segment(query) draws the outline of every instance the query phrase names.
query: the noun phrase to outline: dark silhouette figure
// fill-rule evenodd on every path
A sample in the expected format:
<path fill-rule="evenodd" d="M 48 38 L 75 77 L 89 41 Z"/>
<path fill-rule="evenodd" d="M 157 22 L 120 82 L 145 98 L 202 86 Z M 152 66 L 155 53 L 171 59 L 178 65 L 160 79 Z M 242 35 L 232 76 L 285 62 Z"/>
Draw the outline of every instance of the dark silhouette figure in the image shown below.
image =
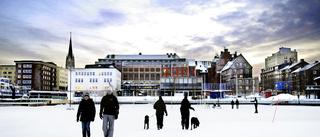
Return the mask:
<path fill-rule="evenodd" d="M 239 102 L 237 98 L 236 100 L 236 106 L 238 110 L 239 108 Z"/>
<path fill-rule="evenodd" d="M 146 115 L 144 121 L 144 129 L 147 129 L 148 131 L 149 127 L 149 117 L 150 116 Z"/>
<path fill-rule="evenodd" d="M 254 102 L 255 109 L 255 113 L 258 113 L 257 107 L 258 109 L 258 102 L 256 97 L 254 100 L 255 101 L 250 101 L 253 102 Z"/>
<path fill-rule="evenodd" d="M 77 115 L 77 122 L 79 122 L 79 116 L 82 123 L 82 131 L 83 137 L 90 137 L 90 124 L 91 120 L 93 122 L 95 117 L 96 109 L 95 111 L 95 106 L 93 100 L 89 98 L 89 94 L 86 94 L 80 103 L 78 108 Z"/>
<path fill-rule="evenodd" d="M 103 121 L 103 125 L 102 126 L 104 134 L 105 137 L 113 137 L 114 129 L 114 119 L 115 121 L 118 117 L 119 111 L 119 103 L 117 97 L 113 95 L 113 90 L 110 86 L 108 89 L 107 87 L 107 94 L 102 98 L 100 106 L 100 114 L 99 112 L 100 117 Z"/>
<path fill-rule="evenodd" d="M 198 119 L 199 118 L 193 117 L 191 119 L 191 131 L 193 126 L 193 129 L 197 128 L 198 126 L 199 128 L 200 123 Z"/>
<path fill-rule="evenodd" d="M 192 109 L 194 111 L 196 110 L 192 107 L 191 106 L 191 105 L 187 98 L 188 97 L 186 93 L 185 96 L 181 103 L 180 111 L 181 113 L 181 119 L 182 119 L 181 121 L 182 129 L 187 129 L 187 131 L 189 127 L 189 123 L 190 113 L 189 109 Z"/>
<path fill-rule="evenodd" d="M 166 106 L 161 96 L 159 96 L 159 100 L 155 103 L 153 107 L 154 107 L 155 110 L 156 108 L 157 125 L 158 130 L 159 130 L 163 128 L 163 116 L 165 112 L 166 116 L 168 116 L 167 109 L 166 111 Z"/>
<path fill-rule="evenodd" d="M 232 109 L 234 109 L 234 101 L 233 100 L 231 101 Z"/>

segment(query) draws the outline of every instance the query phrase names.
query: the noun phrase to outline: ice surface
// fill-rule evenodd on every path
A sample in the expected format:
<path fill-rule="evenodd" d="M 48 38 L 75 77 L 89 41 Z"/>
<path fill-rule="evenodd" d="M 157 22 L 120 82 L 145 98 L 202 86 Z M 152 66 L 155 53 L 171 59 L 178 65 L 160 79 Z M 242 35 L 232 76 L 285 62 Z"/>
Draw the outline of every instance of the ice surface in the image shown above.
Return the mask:
<path fill-rule="evenodd" d="M 191 117 L 195 116 L 199 118 L 200 126 L 194 130 L 181 130 L 180 118 L 181 118 L 179 109 L 180 105 L 173 105 L 167 104 L 168 116 L 164 118 L 164 127 L 161 131 L 156 129 L 156 117 L 152 115 L 155 113 L 152 104 L 136 105 L 121 105 L 119 118 L 115 123 L 115 130 L 114 137 L 204 137 L 283 137 L 295 137 L 306 136 L 304 137 L 318 136 L 320 117 L 320 107 L 306 106 L 278 106 L 274 124 L 272 122 L 276 106 L 266 105 L 258 105 L 259 114 L 254 114 L 254 105 L 240 105 L 241 108 L 232 110 L 230 105 L 222 105 L 222 109 L 216 109 L 208 108 L 204 105 L 192 105 L 196 111 L 191 111 Z M 66 110 L 70 105 L 60 105 L 56 106 L 32 107 L 0 107 L 0 133 L 2 137 L 81 137 L 81 123 L 76 122 L 77 105 L 71 105 L 76 110 Z M 99 109 L 99 105 L 96 105 L 97 113 L 95 120 L 91 125 L 92 137 L 103 137 L 102 126 L 102 121 L 98 118 Z M 150 116 L 150 130 L 143 130 L 143 122 L 145 114 Z"/>

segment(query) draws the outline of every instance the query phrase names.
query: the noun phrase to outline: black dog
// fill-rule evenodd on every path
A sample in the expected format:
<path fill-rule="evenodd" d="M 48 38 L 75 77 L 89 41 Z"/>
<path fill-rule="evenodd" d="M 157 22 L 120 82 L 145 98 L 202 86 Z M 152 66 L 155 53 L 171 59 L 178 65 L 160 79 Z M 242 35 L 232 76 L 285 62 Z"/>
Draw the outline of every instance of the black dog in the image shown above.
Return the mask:
<path fill-rule="evenodd" d="M 149 117 L 150 116 L 146 115 L 144 121 L 144 129 L 147 129 L 148 131 L 149 127 Z"/>
<path fill-rule="evenodd" d="M 199 127 L 200 123 L 197 117 L 192 117 L 191 120 L 191 131 L 193 126 L 194 130 L 195 128 Z"/>

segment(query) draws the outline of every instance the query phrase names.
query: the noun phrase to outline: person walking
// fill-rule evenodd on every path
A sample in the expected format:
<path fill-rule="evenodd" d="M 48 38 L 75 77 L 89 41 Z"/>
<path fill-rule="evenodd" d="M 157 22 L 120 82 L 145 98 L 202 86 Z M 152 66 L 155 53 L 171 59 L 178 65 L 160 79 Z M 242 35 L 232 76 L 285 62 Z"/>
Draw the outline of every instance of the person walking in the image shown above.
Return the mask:
<path fill-rule="evenodd" d="M 95 118 L 96 111 L 94 103 L 92 99 L 90 99 L 90 97 L 88 93 L 84 95 L 84 97 L 81 101 L 78 108 L 77 115 L 77 120 L 75 121 L 79 122 L 79 119 L 82 123 L 82 131 L 83 137 L 90 137 L 91 133 L 90 132 L 90 124 L 91 120 L 93 122 Z"/>
<path fill-rule="evenodd" d="M 191 106 L 191 105 L 187 98 L 189 96 L 186 94 L 185 93 L 184 98 L 181 103 L 180 112 L 181 112 L 181 116 L 182 122 L 181 120 L 182 129 L 184 129 L 188 130 L 189 125 L 190 113 L 189 109 L 192 109 L 194 111 L 196 110 L 192 107 Z"/>
<path fill-rule="evenodd" d="M 236 100 L 236 104 L 237 110 L 239 107 L 239 102 L 237 98 Z"/>
<path fill-rule="evenodd" d="M 154 107 L 155 110 L 156 108 L 157 125 L 158 130 L 162 129 L 163 127 L 163 116 L 165 112 L 166 116 L 168 116 L 167 109 L 166 111 L 166 106 L 160 94 L 159 99 L 156 103 L 155 103 L 153 107 Z"/>
<path fill-rule="evenodd" d="M 231 101 L 232 109 L 234 109 L 234 101 L 233 100 Z"/>
<path fill-rule="evenodd" d="M 99 114 L 101 119 L 103 119 L 103 126 L 102 126 L 104 134 L 105 137 L 113 137 L 114 131 L 114 120 L 118 118 L 119 110 L 119 104 L 117 99 L 113 94 L 113 90 L 110 86 L 108 89 L 107 87 L 107 94 L 102 98 L 100 106 L 100 112 Z"/>

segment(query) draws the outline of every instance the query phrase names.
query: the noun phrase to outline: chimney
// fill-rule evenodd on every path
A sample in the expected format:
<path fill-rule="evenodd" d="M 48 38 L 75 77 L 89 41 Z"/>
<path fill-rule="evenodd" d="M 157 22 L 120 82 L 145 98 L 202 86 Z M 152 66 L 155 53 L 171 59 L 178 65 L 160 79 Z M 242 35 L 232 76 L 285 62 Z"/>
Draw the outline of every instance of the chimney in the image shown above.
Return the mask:
<path fill-rule="evenodd" d="M 301 62 L 304 62 L 304 59 L 301 59 Z"/>

